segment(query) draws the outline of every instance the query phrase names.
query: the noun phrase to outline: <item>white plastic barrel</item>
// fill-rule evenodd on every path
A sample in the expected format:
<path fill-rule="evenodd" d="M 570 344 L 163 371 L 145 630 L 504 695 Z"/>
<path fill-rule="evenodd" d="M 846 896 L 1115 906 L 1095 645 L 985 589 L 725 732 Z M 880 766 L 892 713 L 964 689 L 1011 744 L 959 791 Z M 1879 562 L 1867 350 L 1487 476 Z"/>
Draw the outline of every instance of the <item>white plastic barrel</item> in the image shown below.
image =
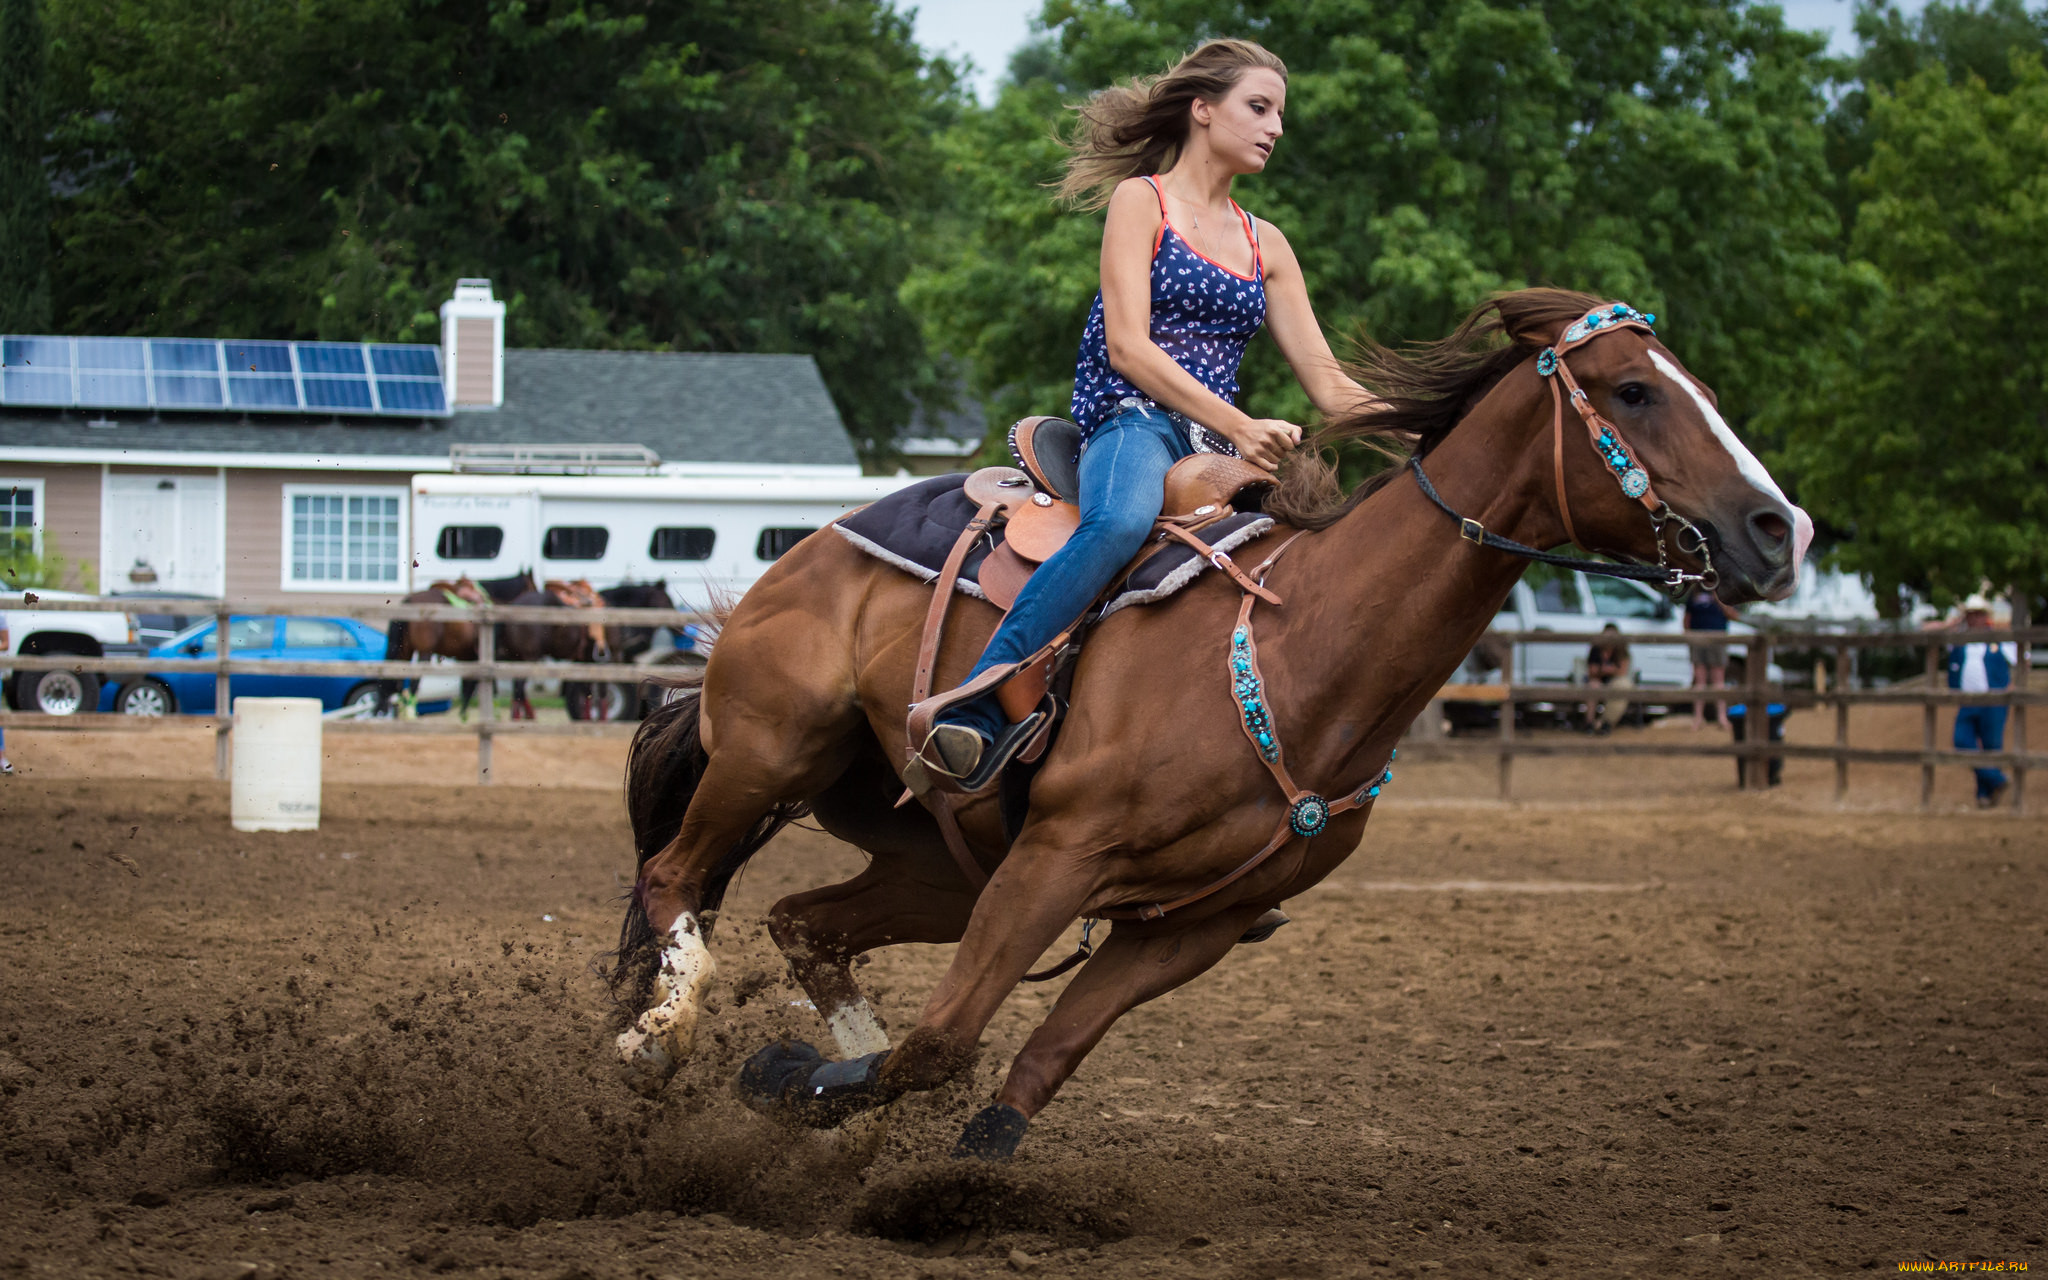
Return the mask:
<path fill-rule="evenodd" d="M 322 754 L 322 704 L 319 699 L 246 697 L 234 699 L 233 760 L 231 775 L 231 826 L 239 831 L 316 830 L 319 824 Z"/>

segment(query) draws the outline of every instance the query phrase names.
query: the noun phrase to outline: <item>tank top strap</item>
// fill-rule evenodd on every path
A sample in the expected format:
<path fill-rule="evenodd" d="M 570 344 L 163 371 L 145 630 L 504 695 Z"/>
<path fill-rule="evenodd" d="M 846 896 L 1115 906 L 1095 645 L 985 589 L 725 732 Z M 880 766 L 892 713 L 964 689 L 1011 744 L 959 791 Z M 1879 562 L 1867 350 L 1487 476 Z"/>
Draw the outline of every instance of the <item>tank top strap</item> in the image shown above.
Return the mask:
<path fill-rule="evenodd" d="M 1151 175 L 1141 175 L 1142 180 L 1152 187 L 1159 204 L 1161 219 L 1160 224 L 1156 231 L 1152 252 L 1153 258 L 1156 260 L 1167 229 L 1171 225 L 1164 200 L 1163 189 L 1155 177 Z"/>
<path fill-rule="evenodd" d="M 1254 250 L 1255 264 L 1254 277 L 1263 281 L 1263 266 L 1262 249 L 1256 226 L 1256 220 L 1233 200 L 1232 207 L 1242 221 L 1249 241 Z"/>

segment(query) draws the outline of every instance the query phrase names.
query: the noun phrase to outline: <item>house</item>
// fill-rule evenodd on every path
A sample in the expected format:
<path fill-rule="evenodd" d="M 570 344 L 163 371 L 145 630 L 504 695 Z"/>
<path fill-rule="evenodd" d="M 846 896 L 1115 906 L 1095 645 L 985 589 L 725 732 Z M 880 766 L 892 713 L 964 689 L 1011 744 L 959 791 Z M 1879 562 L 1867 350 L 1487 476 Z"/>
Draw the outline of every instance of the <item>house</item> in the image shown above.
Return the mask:
<path fill-rule="evenodd" d="M 486 280 L 463 280 L 443 308 L 440 346 L 198 339 L 0 336 L 0 527 L 26 528 L 42 550 L 95 567 L 100 591 L 173 591 L 240 600 L 386 597 L 410 588 L 409 477 L 466 470 L 710 476 L 859 476 L 857 455 L 813 360 L 809 356 L 524 349 L 504 347 L 504 308 Z"/>

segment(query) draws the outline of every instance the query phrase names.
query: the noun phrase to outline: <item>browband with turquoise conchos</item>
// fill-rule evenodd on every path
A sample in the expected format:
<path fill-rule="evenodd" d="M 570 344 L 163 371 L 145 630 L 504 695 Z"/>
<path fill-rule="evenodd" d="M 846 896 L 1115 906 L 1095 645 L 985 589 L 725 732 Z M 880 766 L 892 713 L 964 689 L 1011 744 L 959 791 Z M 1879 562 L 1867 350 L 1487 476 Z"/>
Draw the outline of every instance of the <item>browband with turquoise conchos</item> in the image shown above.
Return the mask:
<path fill-rule="evenodd" d="M 1571 524 L 1563 489 L 1561 415 L 1563 401 L 1568 398 L 1587 428 L 1595 453 L 1618 481 L 1624 495 L 1655 511 L 1659 504 L 1646 471 L 1613 424 L 1596 411 L 1561 357 L 1601 334 L 1625 328 L 1637 329 L 1654 337 L 1655 314 L 1640 312 L 1623 302 L 1599 306 L 1570 324 L 1553 346 L 1547 347 L 1537 356 L 1536 372 L 1550 383 L 1555 403 L 1554 429 L 1557 434 L 1559 498 L 1569 533 Z"/>

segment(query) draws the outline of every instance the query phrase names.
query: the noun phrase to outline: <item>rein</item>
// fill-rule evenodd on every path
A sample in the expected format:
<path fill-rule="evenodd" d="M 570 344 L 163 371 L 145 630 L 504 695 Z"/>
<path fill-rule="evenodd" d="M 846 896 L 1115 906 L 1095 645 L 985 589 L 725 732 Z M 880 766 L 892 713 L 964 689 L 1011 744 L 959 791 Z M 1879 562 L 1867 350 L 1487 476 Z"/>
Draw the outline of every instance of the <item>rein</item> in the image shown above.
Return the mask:
<path fill-rule="evenodd" d="M 1459 524 L 1460 537 L 1472 543 L 1530 560 L 1596 575 L 1653 583 L 1674 596 L 1696 582 L 1711 590 L 1719 584 L 1707 536 L 1694 524 L 1657 497 L 1648 474 L 1617 427 L 1596 410 L 1564 360 L 1565 354 L 1607 333 L 1633 329 L 1654 336 L 1654 315 L 1641 313 L 1621 302 L 1594 309 L 1568 326 L 1559 339 L 1536 357 L 1536 370 L 1549 386 L 1553 402 L 1552 432 L 1554 481 L 1559 511 L 1569 541 L 1579 545 L 1565 482 L 1563 408 L 1568 400 L 1586 428 L 1595 453 L 1615 477 L 1624 495 L 1644 505 L 1658 546 L 1658 565 L 1620 564 L 1549 553 L 1487 531 L 1481 523 L 1460 514 L 1444 500 L 1427 477 L 1419 456 L 1411 456 L 1408 462 L 1424 495 Z M 1704 566 L 1694 574 L 1670 563 L 1666 529 L 1676 527 L 1669 541 L 1684 555 L 1697 556 Z"/>

